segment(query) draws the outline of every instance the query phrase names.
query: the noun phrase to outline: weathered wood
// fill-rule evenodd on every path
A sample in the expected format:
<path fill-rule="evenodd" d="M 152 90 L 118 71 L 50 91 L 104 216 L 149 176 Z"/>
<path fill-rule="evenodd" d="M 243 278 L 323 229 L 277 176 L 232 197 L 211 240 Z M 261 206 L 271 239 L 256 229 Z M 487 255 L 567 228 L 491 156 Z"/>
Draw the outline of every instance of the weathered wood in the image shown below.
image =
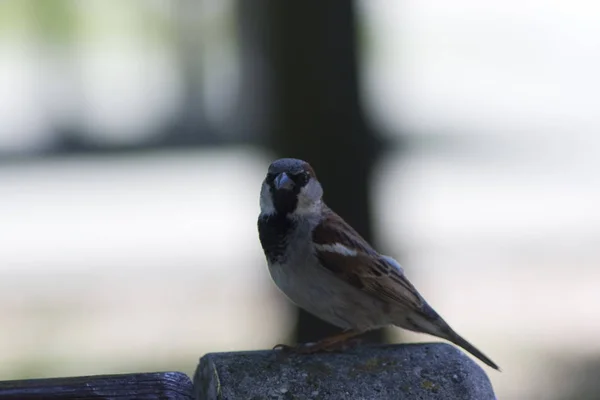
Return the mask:
<path fill-rule="evenodd" d="M 156 373 L 141 373 L 131 374 L 90 376 L 10 381 L 0 381 L 0 400 L 59 399 L 77 399 L 81 400 L 90 399 L 113 399 L 117 400 L 132 399 L 152 400 L 157 399 L 180 400 L 192 400 L 192 383 L 188 376 L 180 372 L 158 372 Z"/>
<path fill-rule="evenodd" d="M 308 355 L 284 354 L 279 351 L 263 351 L 207 354 L 201 359 L 194 378 L 194 394 L 198 400 L 217 400 L 240 399 L 265 400 L 311 399 L 320 400 L 366 400 L 389 399 L 454 400 L 494 400 L 495 396 L 489 379 L 482 368 L 455 346 L 443 343 L 425 343 L 421 344 L 380 346 L 362 346 L 340 353 L 320 353 Z"/>

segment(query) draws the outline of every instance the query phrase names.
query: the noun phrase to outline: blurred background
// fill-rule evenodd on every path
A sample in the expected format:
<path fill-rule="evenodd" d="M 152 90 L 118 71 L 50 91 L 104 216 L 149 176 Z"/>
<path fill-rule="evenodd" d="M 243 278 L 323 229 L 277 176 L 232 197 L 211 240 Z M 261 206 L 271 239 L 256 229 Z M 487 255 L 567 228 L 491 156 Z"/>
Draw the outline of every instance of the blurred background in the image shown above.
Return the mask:
<path fill-rule="evenodd" d="M 268 163 L 280 156 L 307 158 L 315 167 L 326 189 L 326 201 L 386 253 L 398 258 L 417 287 L 452 326 L 503 367 L 502 374 L 486 368 L 500 399 L 598 399 L 600 378 L 600 26 L 600 6 L 592 2 L 436 0 L 313 2 L 206 0 L 87 0 L 7 0 L 0 2 L 0 360 L 0 380 L 25 378 L 163 370 L 191 372 L 204 352 L 270 348 L 275 344 L 313 337 L 331 329 L 296 311 L 271 283 L 257 236 L 258 194 Z M 429 341 L 432 337 L 391 330 L 370 339 L 390 341 Z"/>

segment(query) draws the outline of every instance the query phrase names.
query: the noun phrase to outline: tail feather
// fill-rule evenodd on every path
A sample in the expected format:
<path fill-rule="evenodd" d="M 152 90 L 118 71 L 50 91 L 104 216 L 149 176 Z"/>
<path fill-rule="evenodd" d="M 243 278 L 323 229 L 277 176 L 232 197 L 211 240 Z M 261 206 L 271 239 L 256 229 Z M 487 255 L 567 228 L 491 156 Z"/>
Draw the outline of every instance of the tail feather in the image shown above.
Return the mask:
<path fill-rule="evenodd" d="M 413 314 L 413 318 L 409 318 L 405 320 L 408 324 L 403 326 L 407 329 L 436 336 L 447 340 L 462 348 L 477 358 L 490 367 L 495 369 L 501 371 L 498 365 L 452 329 L 436 311 L 426 303 L 418 314 Z"/>
<path fill-rule="evenodd" d="M 488 357 L 454 331 L 450 329 L 450 333 L 447 338 L 448 340 L 462 348 L 492 368 L 501 371 L 498 365 L 496 364 Z"/>

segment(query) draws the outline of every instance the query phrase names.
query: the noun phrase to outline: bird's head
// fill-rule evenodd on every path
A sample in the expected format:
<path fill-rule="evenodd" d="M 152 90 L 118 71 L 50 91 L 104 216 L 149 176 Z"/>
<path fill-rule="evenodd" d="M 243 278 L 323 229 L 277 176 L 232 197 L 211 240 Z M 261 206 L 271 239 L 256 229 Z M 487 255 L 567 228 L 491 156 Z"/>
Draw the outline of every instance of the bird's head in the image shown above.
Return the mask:
<path fill-rule="evenodd" d="M 260 200 L 261 214 L 268 215 L 272 214 L 298 216 L 321 212 L 323 190 L 311 166 L 303 160 L 288 158 L 275 160 L 269 167 L 267 174 L 262 184 Z"/>

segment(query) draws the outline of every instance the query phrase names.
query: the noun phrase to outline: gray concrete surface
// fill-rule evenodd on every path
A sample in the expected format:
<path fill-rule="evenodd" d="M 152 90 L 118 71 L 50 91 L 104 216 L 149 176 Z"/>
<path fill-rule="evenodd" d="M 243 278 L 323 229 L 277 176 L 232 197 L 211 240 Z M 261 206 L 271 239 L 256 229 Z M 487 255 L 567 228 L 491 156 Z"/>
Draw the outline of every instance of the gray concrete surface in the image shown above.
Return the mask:
<path fill-rule="evenodd" d="M 209 353 L 202 357 L 194 377 L 195 399 L 214 400 L 245 399 L 249 400 L 336 399 L 369 400 L 382 399 L 457 400 L 494 400 L 495 396 L 489 378 L 481 367 L 456 347 L 443 343 L 425 343 L 379 346 L 360 346 L 342 353 L 321 353 L 310 355 L 285 354 L 279 351 L 262 351 L 219 353 Z"/>

